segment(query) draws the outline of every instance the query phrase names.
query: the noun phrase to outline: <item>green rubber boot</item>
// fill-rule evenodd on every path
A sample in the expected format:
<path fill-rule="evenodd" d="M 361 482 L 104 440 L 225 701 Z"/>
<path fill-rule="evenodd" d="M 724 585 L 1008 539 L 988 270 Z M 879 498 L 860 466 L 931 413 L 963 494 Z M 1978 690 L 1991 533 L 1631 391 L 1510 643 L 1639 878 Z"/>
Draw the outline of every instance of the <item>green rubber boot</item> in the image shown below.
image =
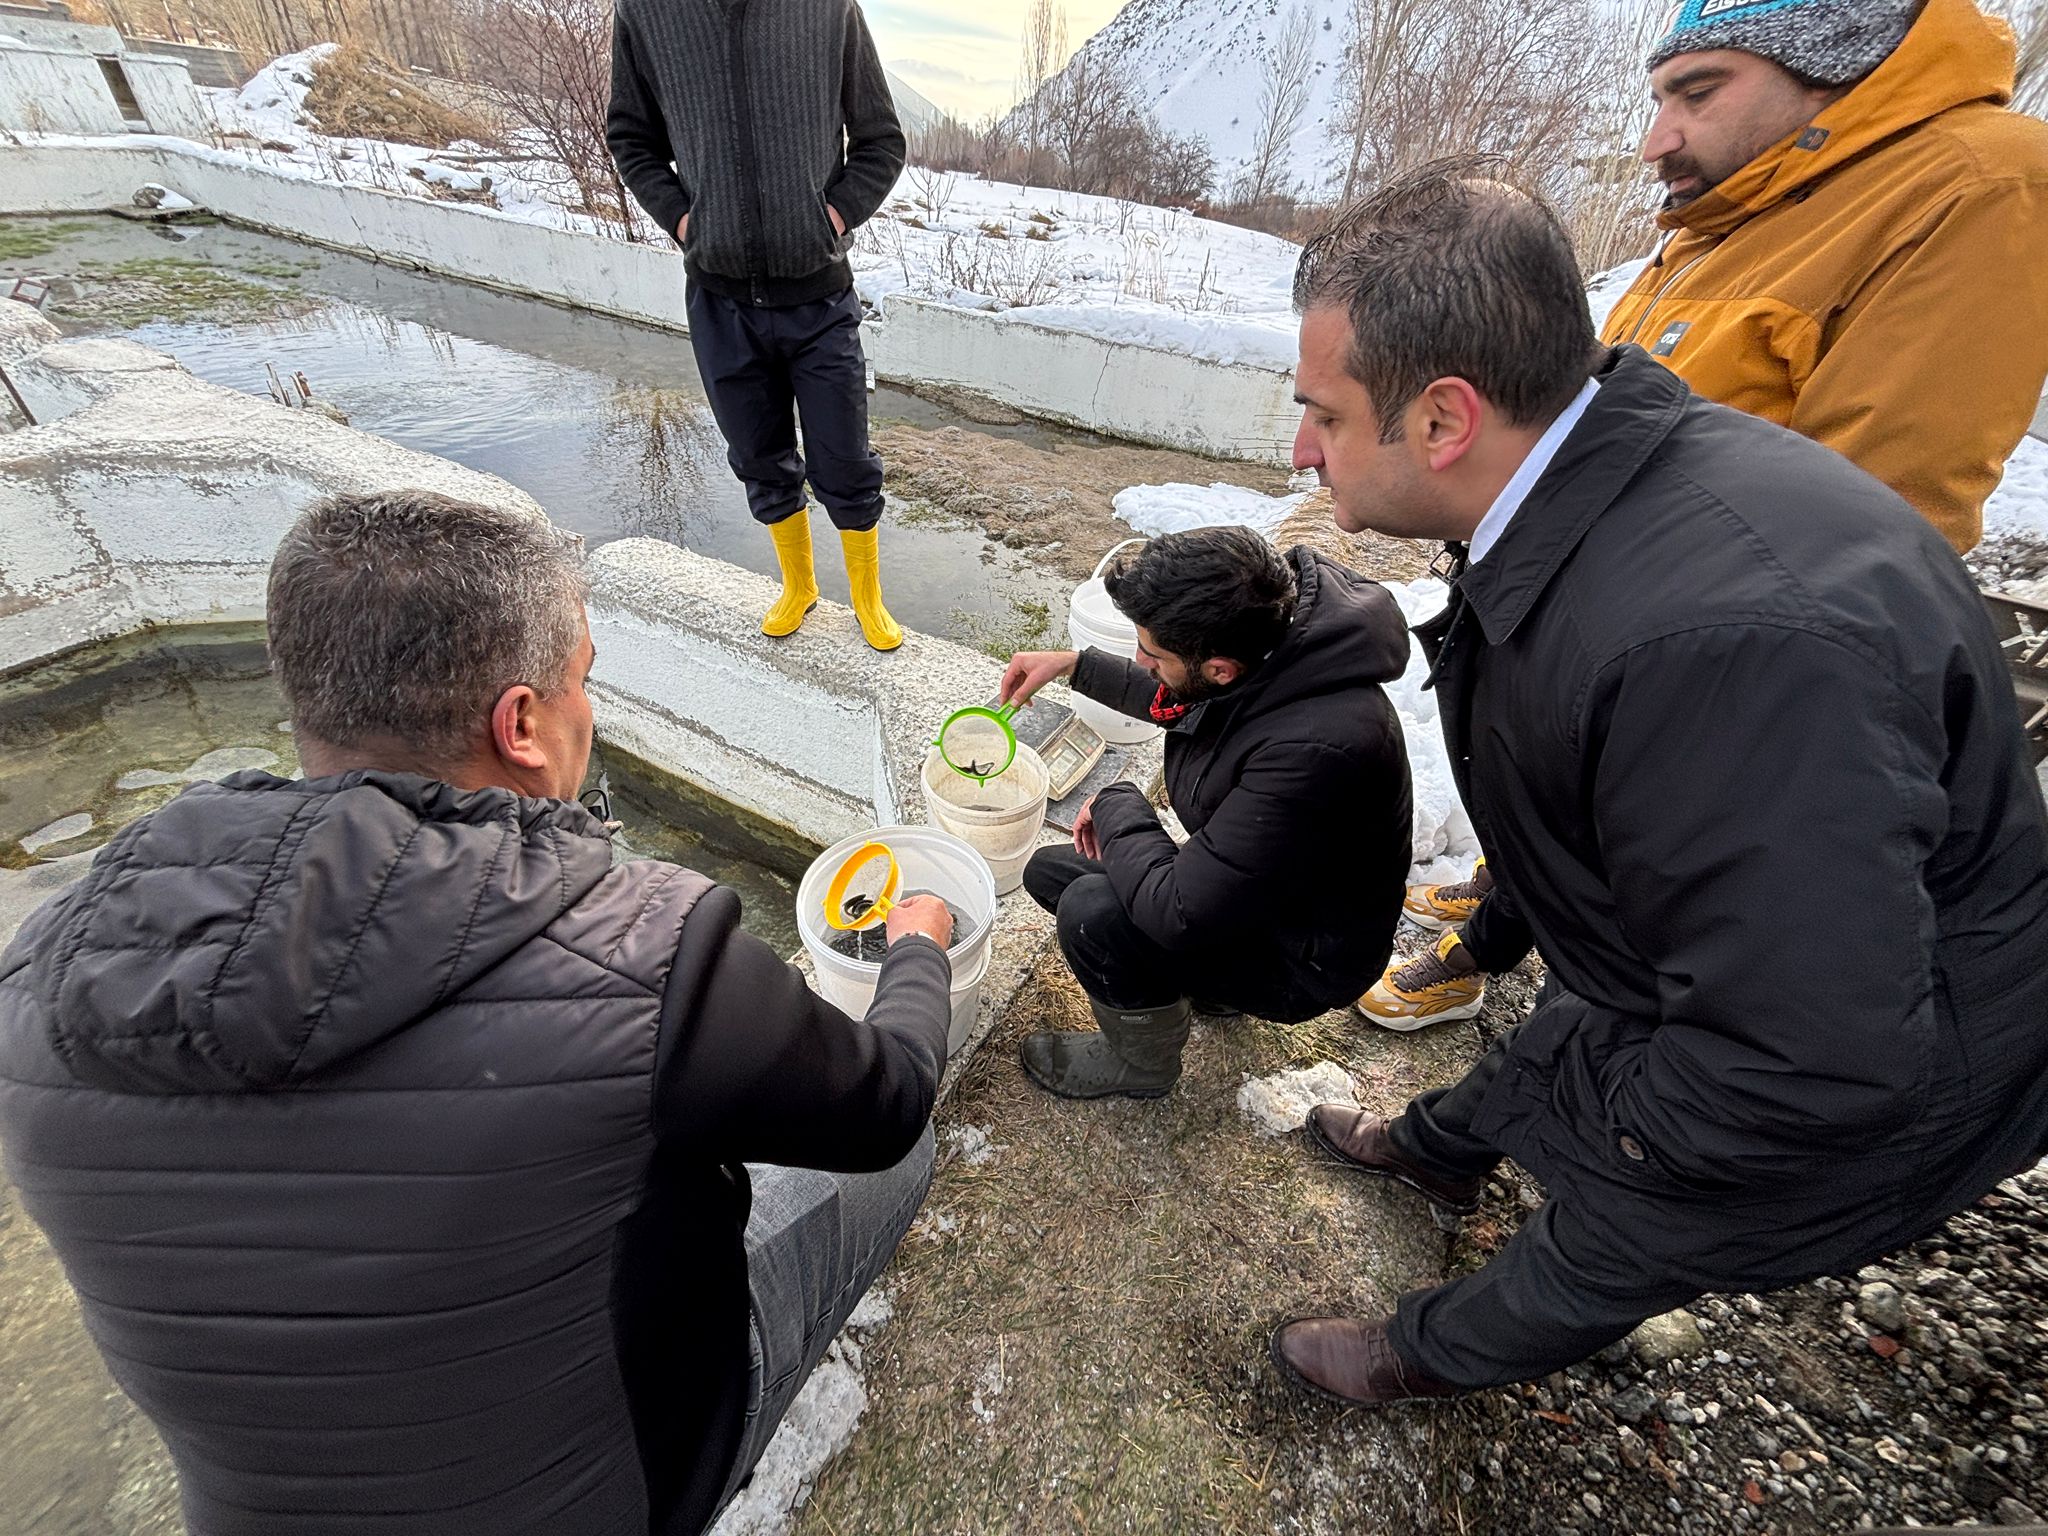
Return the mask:
<path fill-rule="evenodd" d="M 1030 1077 L 1048 1091 L 1066 1098 L 1091 1099 L 1121 1094 L 1136 1098 L 1164 1097 L 1181 1074 L 1181 1052 L 1190 1031 L 1191 1006 L 1185 998 L 1163 1008 L 1144 1011 L 1117 1010 L 1090 998 L 1100 1032 L 1051 1031 L 1031 1034 L 1021 1043 L 1021 1058 Z"/>

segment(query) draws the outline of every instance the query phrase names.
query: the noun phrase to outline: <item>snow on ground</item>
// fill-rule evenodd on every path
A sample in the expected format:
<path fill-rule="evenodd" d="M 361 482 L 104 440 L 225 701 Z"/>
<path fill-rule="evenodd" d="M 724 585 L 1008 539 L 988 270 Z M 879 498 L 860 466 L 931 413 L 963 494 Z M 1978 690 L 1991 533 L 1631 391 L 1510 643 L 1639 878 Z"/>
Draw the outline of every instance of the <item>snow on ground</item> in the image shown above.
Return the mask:
<path fill-rule="evenodd" d="M 735 1497 L 712 1528 L 711 1536 L 783 1536 L 808 1498 L 822 1469 L 849 1443 L 869 1400 L 861 1376 L 861 1346 L 856 1334 L 872 1331 L 889 1321 L 893 1310 L 889 1296 L 877 1287 L 864 1296 L 795 1399 L 757 1465 L 749 1484 Z"/>
<path fill-rule="evenodd" d="M 874 220 L 857 232 L 852 258 L 860 288 L 871 300 L 896 292 L 999 314 L 1006 320 L 1090 333 L 1219 361 L 1292 369 L 1297 325 L 1291 306 L 1291 285 L 1299 248 L 1276 237 L 1197 217 L 1185 211 L 909 167 Z"/>
<path fill-rule="evenodd" d="M 1240 1111 L 1262 1134 L 1279 1136 L 1301 1129 L 1311 1109 L 1324 1102 L 1357 1105 L 1356 1089 L 1350 1074 L 1340 1065 L 1324 1059 L 1306 1067 L 1261 1078 L 1248 1076 L 1240 1087 L 1237 1100 Z"/>
<path fill-rule="evenodd" d="M 1412 645 L 1406 671 L 1386 691 L 1400 714 L 1411 768 L 1415 866 L 1409 877 L 1411 883 L 1448 883 L 1468 878 L 1481 849 L 1458 794 L 1438 716 L 1436 692 L 1422 688 L 1428 669 L 1420 644 Z M 1440 580 L 1426 577 L 1406 584 L 1387 584 L 1411 628 L 1441 611 L 1449 590 Z"/>
<path fill-rule="evenodd" d="M 2048 443 L 2027 435 L 2008 461 L 2002 481 L 1986 503 L 1984 515 L 1985 535 L 2024 535 L 2048 540 Z"/>
<path fill-rule="evenodd" d="M 1231 524 L 1246 526 L 1270 536 L 1305 499 L 1303 495 L 1272 497 L 1247 489 L 1217 482 L 1205 487 L 1181 483 L 1138 485 L 1116 493 L 1112 503 L 1117 516 L 1142 535 L 1155 536 L 1204 527 Z"/>
<path fill-rule="evenodd" d="M 516 140 L 501 154 L 472 144 L 430 149 L 390 141 L 321 134 L 306 117 L 306 99 L 319 63 L 337 50 L 334 43 L 322 43 L 273 60 L 238 89 L 202 89 L 199 93 L 226 141 L 228 153 L 307 179 L 373 187 L 403 195 L 430 197 L 430 185 L 467 193 L 489 192 L 501 212 L 522 221 L 599 236 L 616 236 L 617 229 L 561 205 L 573 185 L 560 164 L 523 151 Z M 650 225 L 642 234 L 657 237 Z"/>
<path fill-rule="evenodd" d="M 986 1129 L 977 1125 L 949 1127 L 945 1133 L 945 1139 L 960 1163 L 969 1166 L 983 1166 L 1004 1147 L 992 1142 Z"/>
<path fill-rule="evenodd" d="M 1603 327 L 1609 314 L 1651 257 L 1629 260 L 1595 275 L 1587 281 L 1588 302 L 1596 332 Z"/>

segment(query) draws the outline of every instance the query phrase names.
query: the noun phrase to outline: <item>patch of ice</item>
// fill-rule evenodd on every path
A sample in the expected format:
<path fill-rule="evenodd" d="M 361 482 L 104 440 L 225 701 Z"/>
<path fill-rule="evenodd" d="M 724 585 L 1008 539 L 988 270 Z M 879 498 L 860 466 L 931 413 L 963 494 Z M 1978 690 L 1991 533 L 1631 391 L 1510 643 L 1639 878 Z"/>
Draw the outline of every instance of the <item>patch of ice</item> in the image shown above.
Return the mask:
<path fill-rule="evenodd" d="M 45 847 L 71 840 L 88 832 L 94 826 L 94 818 L 88 813 L 80 812 L 63 817 L 23 836 L 20 840 L 20 846 L 27 853 L 34 854 Z"/>
<path fill-rule="evenodd" d="M 198 205 L 182 194 L 160 184 L 151 182 L 142 184 L 133 196 L 136 207 L 163 212 L 177 212 L 195 210 Z"/>
<path fill-rule="evenodd" d="M 996 1416 L 995 1402 L 1006 1386 L 1006 1372 L 1001 1352 L 989 1360 L 979 1376 L 969 1404 L 969 1411 L 984 1425 L 993 1423 Z"/>
<path fill-rule="evenodd" d="M 893 1318 L 893 1299 L 885 1289 L 877 1285 L 871 1287 L 861 1298 L 846 1320 L 846 1328 L 868 1331 L 879 1329 Z"/>
<path fill-rule="evenodd" d="M 213 781 L 246 769 L 272 769 L 281 762 L 276 753 L 258 747 L 227 747 L 207 752 L 183 770 L 175 772 L 149 768 L 130 770 L 115 780 L 114 789 L 124 792 L 167 785 Z"/>
<path fill-rule="evenodd" d="M 114 781 L 114 789 L 125 792 L 187 782 L 184 773 L 145 768 L 126 772 Z"/>
<path fill-rule="evenodd" d="M 86 851 L 36 862 L 20 870 L 0 869 L 0 948 L 10 942 L 21 925 L 36 907 L 86 874 L 96 856 L 96 851 Z"/>
<path fill-rule="evenodd" d="M 1136 486 L 1118 492 L 1113 499 L 1115 514 L 1139 533 L 1156 536 L 1210 526 L 1239 525 L 1270 535 L 1304 500 L 1303 496 L 1272 497 L 1237 486 L 1214 482 L 1206 487 L 1180 483 Z"/>
<path fill-rule="evenodd" d="M 1986 502 L 1983 523 L 1987 534 L 2019 534 L 2048 539 L 2048 444 L 2030 435 L 2022 437 L 2018 447 L 2007 461 L 2001 482 Z"/>
<path fill-rule="evenodd" d="M 1280 1136 L 1302 1128 L 1314 1106 L 1323 1103 L 1358 1104 L 1355 1086 L 1349 1072 L 1334 1062 L 1320 1061 L 1310 1066 L 1261 1078 L 1247 1077 L 1238 1092 L 1238 1108 L 1262 1134 Z"/>
<path fill-rule="evenodd" d="M 946 1140 L 954 1149 L 959 1162 L 968 1166 L 981 1166 L 987 1163 L 1000 1148 L 991 1142 L 987 1130 L 981 1127 L 970 1125 L 947 1128 Z"/>
<path fill-rule="evenodd" d="M 270 769 L 281 761 L 277 754 L 261 748 L 251 747 L 229 747 L 207 752 L 186 769 L 183 776 L 188 783 L 216 780 L 229 774 L 248 769 Z"/>
<path fill-rule="evenodd" d="M 848 1355 L 848 1341 L 836 1339 L 799 1393 L 756 1466 L 750 1483 L 735 1497 L 712 1528 L 712 1536 L 783 1536 L 808 1498 L 822 1469 L 848 1445 L 869 1400 L 858 1370 Z"/>

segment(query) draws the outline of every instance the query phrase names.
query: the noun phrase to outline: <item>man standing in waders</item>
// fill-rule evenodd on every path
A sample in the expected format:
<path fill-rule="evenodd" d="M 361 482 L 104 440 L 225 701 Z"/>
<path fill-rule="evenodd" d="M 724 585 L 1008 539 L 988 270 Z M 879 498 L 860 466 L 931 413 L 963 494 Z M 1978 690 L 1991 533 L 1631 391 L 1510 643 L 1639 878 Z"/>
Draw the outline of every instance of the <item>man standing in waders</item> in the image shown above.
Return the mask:
<path fill-rule="evenodd" d="M 792 634 L 818 600 L 805 488 L 806 475 L 840 534 L 854 610 L 868 645 L 885 652 L 900 646 L 903 633 L 882 603 L 877 527 L 883 508 L 883 465 L 870 448 L 859 305 L 845 253 L 850 231 L 874 215 L 903 169 L 906 145 L 877 52 L 854 0 L 617 0 L 607 140 L 625 185 L 684 252 L 691 341 L 706 394 L 755 518 L 771 530 L 783 589 L 760 626 L 770 637 Z"/>

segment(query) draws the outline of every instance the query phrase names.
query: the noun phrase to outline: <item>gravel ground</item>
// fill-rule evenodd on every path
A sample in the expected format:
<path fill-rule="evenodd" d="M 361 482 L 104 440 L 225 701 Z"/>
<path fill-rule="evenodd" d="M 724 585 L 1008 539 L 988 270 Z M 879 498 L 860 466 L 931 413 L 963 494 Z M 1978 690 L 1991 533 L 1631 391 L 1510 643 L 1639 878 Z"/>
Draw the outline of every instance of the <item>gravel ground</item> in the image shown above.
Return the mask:
<path fill-rule="evenodd" d="M 1691 1536 L 1728 1532 L 1837 1533 L 1888 1525 L 2005 1526 L 2034 1523 L 2048 1507 L 2048 1417 L 2043 1376 L 2048 1350 L 2048 1170 L 2048 1164 L 2001 1186 L 1929 1238 L 1875 1266 L 1764 1297 L 1708 1297 L 1589 1362 L 1522 1388 L 1484 1394 L 1453 1408 L 1489 1445 L 1459 1479 L 1472 1529 L 1538 1533 L 1573 1530 Z M 1509 1165 L 1452 1261 L 1476 1262 L 1503 1239 L 1538 1192 Z"/>
<path fill-rule="evenodd" d="M 2008 590 L 2023 596 L 2038 595 L 2048 599 L 2048 540 L 2017 534 L 1990 536 L 1963 558 L 1964 562 L 1981 587 L 1990 591 Z"/>

